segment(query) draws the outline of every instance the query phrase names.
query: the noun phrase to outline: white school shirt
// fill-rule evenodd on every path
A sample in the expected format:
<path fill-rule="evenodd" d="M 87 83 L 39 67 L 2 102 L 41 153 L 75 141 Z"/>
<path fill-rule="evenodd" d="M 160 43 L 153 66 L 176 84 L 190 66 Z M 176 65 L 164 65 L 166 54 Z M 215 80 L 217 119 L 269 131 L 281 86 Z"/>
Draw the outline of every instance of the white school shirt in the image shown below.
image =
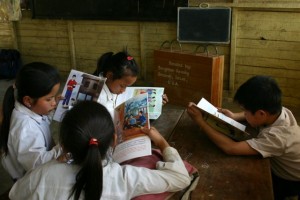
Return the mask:
<path fill-rule="evenodd" d="M 262 128 L 259 133 L 257 137 L 246 141 L 252 148 L 256 150 L 264 157 L 270 157 L 271 168 L 274 173 L 278 176 L 284 179 L 294 181 L 300 181 L 300 128 L 297 123 L 291 111 L 283 107 L 280 115 L 274 123 L 267 127 Z"/>
<path fill-rule="evenodd" d="M 103 168 L 103 190 L 101 200 L 128 200 L 140 195 L 147 194 L 161 193 L 167 191 L 173 192 L 181 190 L 185 188 L 189 185 L 191 180 L 182 160 L 179 155 L 176 149 L 168 147 L 163 151 L 164 162 L 161 161 L 157 162 L 156 170 L 152 170 L 147 168 L 128 165 L 124 165 L 122 166 L 114 162 L 108 162 Z M 75 182 L 76 176 L 79 169 L 79 165 L 70 165 L 53 160 L 27 173 L 23 178 L 18 180 L 13 186 L 9 194 L 10 199 L 15 200 L 19 200 L 23 199 L 32 200 L 39 199 L 50 200 L 54 199 L 59 200 L 64 200 L 68 199 L 71 190 Z M 80 199 L 85 199 L 82 191 Z"/>
<path fill-rule="evenodd" d="M 98 99 L 98 103 L 100 103 L 107 108 L 107 109 L 111 115 L 114 120 L 114 110 L 115 108 L 126 100 L 125 94 L 123 93 L 118 95 L 116 94 L 111 93 L 105 82 L 102 89 L 102 90 Z"/>
<path fill-rule="evenodd" d="M 60 148 L 57 144 L 52 150 L 54 144 L 52 139 L 49 124 L 50 126 L 50 121 L 47 116 L 42 116 L 37 114 L 33 112 L 23 105 L 16 101 L 15 103 L 15 107 L 12 113 L 11 119 L 10 128 L 8 139 L 8 152 L 7 156 L 2 156 L 2 164 L 4 168 L 10 175 L 13 179 L 17 179 L 22 177 L 25 173 L 25 172 L 59 156 L 61 152 Z"/>

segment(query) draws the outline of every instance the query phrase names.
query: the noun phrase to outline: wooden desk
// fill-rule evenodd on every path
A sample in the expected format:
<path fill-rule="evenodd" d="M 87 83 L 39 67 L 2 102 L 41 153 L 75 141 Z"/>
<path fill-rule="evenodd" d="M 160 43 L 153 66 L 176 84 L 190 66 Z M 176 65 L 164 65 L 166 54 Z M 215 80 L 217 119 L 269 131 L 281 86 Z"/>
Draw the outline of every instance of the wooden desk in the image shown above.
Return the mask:
<path fill-rule="evenodd" d="M 263 159 L 258 157 L 240 156 L 229 156 L 224 153 L 213 143 L 209 139 L 191 119 L 185 111 L 182 115 L 169 140 L 170 144 L 174 146 L 179 152 L 183 158 L 195 166 L 199 170 L 200 178 L 197 187 L 192 194 L 192 199 L 201 199 L 205 200 L 209 199 L 222 200 L 246 200 L 251 199 L 272 200 L 273 198 L 270 164 L 268 159 Z"/>
<path fill-rule="evenodd" d="M 175 105 L 167 104 L 163 106 L 161 116 L 157 119 L 151 122 L 151 126 L 154 126 L 162 135 L 163 136 L 168 140 L 177 124 L 178 124 L 178 122 L 183 113 L 184 113 L 185 107 Z"/>

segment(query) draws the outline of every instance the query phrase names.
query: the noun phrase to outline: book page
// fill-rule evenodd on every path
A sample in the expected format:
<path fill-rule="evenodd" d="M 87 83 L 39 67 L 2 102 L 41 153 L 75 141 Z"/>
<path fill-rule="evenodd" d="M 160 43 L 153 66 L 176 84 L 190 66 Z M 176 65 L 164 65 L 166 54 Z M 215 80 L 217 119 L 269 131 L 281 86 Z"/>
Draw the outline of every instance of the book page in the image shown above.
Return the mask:
<path fill-rule="evenodd" d="M 123 94 L 119 95 L 118 96 L 116 105 L 117 104 L 118 105 L 122 103 L 128 99 L 133 97 L 134 96 L 145 93 L 148 93 L 148 97 L 149 115 L 149 119 L 156 119 L 161 115 L 162 111 L 162 105 L 163 107 L 162 101 L 162 97 L 164 93 L 164 88 L 160 87 L 127 87 L 125 92 Z"/>
<path fill-rule="evenodd" d="M 202 98 L 197 105 L 200 108 L 210 114 L 228 123 L 242 131 L 245 131 L 246 128 L 247 127 L 242 124 L 236 121 L 231 118 L 228 117 L 222 113 L 218 112 L 218 109 L 209 102 L 204 98 Z"/>
<path fill-rule="evenodd" d="M 116 128 L 117 140 L 117 145 L 115 149 L 113 154 L 113 158 L 115 161 L 120 163 L 124 161 L 138 157 L 144 156 L 151 155 L 151 142 L 150 138 L 141 131 L 140 127 L 150 127 L 149 119 L 148 102 L 148 93 L 144 93 L 133 97 L 129 99 L 120 105 L 115 109 L 114 119 L 114 123 Z"/>
<path fill-rule="evenodd" d="M 97 100 L 100 95 L 101 91 L 106 80 L 106 78 L 99 77 L 79 71 L 75 70 L 71 70 L 71 71 L 68 77 L 65 85 L 62 92 L 62 96 L 65 98 L 59 102 L 53 117 L 53 120 L 60 122 L 63 118 L 64 115 L 66 111 L 72 108 L 77 102 L 82 101 L 88 100 L 93 101 L 97 101 Z"/>

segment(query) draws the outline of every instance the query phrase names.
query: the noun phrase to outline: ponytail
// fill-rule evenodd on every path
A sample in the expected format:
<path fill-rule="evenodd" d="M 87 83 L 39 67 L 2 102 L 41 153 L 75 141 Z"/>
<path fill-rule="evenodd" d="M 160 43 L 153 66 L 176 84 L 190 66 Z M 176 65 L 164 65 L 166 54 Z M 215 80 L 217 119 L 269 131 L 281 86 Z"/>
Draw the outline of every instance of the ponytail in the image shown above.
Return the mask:
<path fill-rule="evenodd" d="M 113 52 L 108 52 L 104 54 L 98 59 L 97 63 L 97 67 L 93 74 L 93 75 L 98 76 L 102 73 L 102 76 L 106 77 L 106 73 L 108 70 L 106 69 L 110 67 L 106 67 L 111 65 L 109 63 L 113 54 Z"/>
<path fill-rule="evenodd" d="M 100 153 L 97 145 L 91 145 L 89 147 L 85 161 L 82 163 L 82 167 L 80 171 L 78 173 L 76 177 L 76 182 L 72 189 L 72 192 L 70 196 L 70 198 L 74 192 L 74 199 L 77 200 L 80 198 L 81 191 L 84 190 L 85 198 L 87 200 L 99 200 L 102 194 L 103 180 L 103 172 L 101 155 Z"/>
<path fill-rule="evenodd" d="M 102 194 L 103 182 L 103 169 L 102 162 L 107 154 L 107 152 L 114 139 L 114 125 L 111 116 L 105 107 L 97 102 L 89 101 L 82 101 L 77 104 L 70 110 L 66 113 L 61 123 L 59 140 L 61 145 L 62 145 L 65 153 L 68 152 L 72 154 L 73 161 L 72 164 L 79 165 L 80 168 L 76 176 L 76 181 L 71 190 L 70 193 L 69 199 L 73 199 L 78 200 L 80 197 L 83 190 L 84 194 L 86 200 L 99 200 Z"/>
<path fill-rule="evenodd" d="M 3 119 L 2 119 L 0 135 L 0 151 L 1 155 L 3 154 L 6 156 L 8 152 L 8 146 L 7 146 L 9 131 L 10 127 L 10 123 L 12 112 L 14 108 L 15 99 L 14 96 L 14 86 L 9 86 L 6 91 L 5 95 L 4 96 L 2 108 L 3 109 L 2 112 Z"/>
<path fill-rule="evenodd" d="M 99 59 L 97 63 L 97 68 L 93 74 L 97 76 L 101 75 L 104 77 L 106 77 L 107 72 L 112 72 L 113 75 L 112 80 L 120 79 L 125 76 L 134 76 L 134 77 L 138 76 L 139 70 L 139 68 L 136 62 L 133 57 L 128 54 L 127 50 L 124 50 L 113 55 L 113 52 L 108 52 L 102 55 Z"/>

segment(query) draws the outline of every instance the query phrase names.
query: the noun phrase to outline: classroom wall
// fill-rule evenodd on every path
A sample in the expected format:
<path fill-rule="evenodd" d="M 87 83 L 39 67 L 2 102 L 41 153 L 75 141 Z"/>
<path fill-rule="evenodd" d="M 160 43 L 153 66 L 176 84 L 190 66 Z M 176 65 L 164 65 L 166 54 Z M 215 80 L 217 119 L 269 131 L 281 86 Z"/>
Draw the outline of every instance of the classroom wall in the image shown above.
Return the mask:
<path fill-rule="evenodd" d="M 0 22 L 0 48 L 16 48 L 20 50 L 24 63 L 35 61 L 43 61 L 57 66 L 63 75 L 67 75 L 72 67 L 90 73 L 94 72 L 97 58 L 103 53 L 110 51 L 116 52 L 127 46 L 128 50 L 135 58 L 141 67 L 139 79 L 139 84 L 151 85 L 153 81 L 153 50 L 159 49 L 163 41 L 176 39 L 176 23 L 166 22 L 102 21 L 56 20 L 47 20 L 31 19 L 31 11 L 23 11 L 22 20 L 15 22 Z M 227 6 L 232 8 L 232 36 L 230 45 L 218 45 L 219 54 L 225 54 L 225 60 L 223 85 L 224 91 L 222 96 L 231 98 L 238 86 L 251 76 L 257 74 L 273 75 L 279 83 L 283 91 L 284 96 L 283 100 L 284 105 L 288 105 L 300 107 L 300 44 L 300 0 L 294 1 L 268 1 L 268 3 L 261 3 L 257 0 L 248 1 L 244 0 L 222 1 L 212 1 L 206 1 L 212 6 Z M 182 44 L 182 50 L 191 52 L 196 49 L 197 44 Z M 197 6 L 203 1 L 190 0 L 189 6 Z"/>

